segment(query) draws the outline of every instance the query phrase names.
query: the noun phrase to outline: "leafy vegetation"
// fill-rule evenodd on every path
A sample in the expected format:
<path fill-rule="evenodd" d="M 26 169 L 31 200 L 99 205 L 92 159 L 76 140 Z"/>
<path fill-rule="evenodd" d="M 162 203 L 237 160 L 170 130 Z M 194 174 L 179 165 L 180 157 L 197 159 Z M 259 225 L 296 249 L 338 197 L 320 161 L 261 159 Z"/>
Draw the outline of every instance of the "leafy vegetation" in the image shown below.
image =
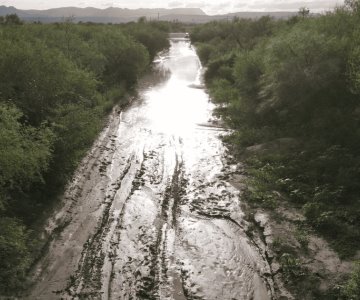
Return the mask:
<path fill-rule="evenodd" d="M 285 20 L 275 20 L 267 17 L 256 20 L 243 20 L 235 19 L 231 22 L 213 22 L 195 27 L 190 35 L 206 68 L 205 80 L 212 98 L 218 105 L 217 112 L 234 129 L 234 134 L 226 138 L 234 151 L 241 159 L 247 158 L 247 169 L 250 176 L 250 187 L 247 193 L 249 202 L 270 209 L 282 205 L 283 200 L 304 211 L 307 224 L 327 239 L 341 257 L 351 259 L 360 248 L 360 130 L 360 106 L 359 102 L 360 90 L 360 29 L 359 0 L 347 0 L 345 5 L 321 16 L 312 17 L 305 8 L 301 9 L 298 16 Z M 296 258 L 284 256 L 281 261 L 289 278 L 300 272 Z M 299 239 L 305 248 L 307 242 L 306 237 L 300 234 Z M 350 283 L 348 290 L 355 290 Z M 358 299 L 350 296 L 346 299 Z"/>
<path fill-rule="evenodd" d="M 104 119 L 115 103 L 125 104 L 125 93 L 131 90 L 157 53 L 168 46 L 167 33 L 171 25 L 167 23 L 153 22 L 132 23 L 124 25 L 74 24 L 69 20 L 56 24 L 23 24 L 16 15 L 10 15 L 0 19 L 0 294 L 7 293 L 23 285 L 25 275 L 37 253 L 36 240 L 30 239 L 31 228 L 56 196 L 60 192 L 102 127 Z"/>
<path fill-rule="evenodd" d="M 346 284 L 343 289 L 343 295 L 348 299 L 358 299 L 360 294 L 360 263 L 358 262 L 357 262 L 353 271 L 350 278 Z"/>

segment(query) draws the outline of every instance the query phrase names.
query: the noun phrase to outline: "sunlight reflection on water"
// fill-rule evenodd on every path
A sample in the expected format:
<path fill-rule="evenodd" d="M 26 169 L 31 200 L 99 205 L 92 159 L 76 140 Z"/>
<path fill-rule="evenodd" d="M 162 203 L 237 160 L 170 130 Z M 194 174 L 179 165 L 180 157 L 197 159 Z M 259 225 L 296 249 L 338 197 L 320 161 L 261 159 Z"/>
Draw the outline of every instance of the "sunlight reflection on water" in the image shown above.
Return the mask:
<path fill-rule="evenodd" d="M 188 135 L 196 129 L 198 124 L 202 124 L 207 123 L 210 117 L 213 106 L 209 101 L 208 95 L 201 89 L 195 89 L 190 86 L 200 84 L 199 80 L 201 69 L 201 65 L 196 55 L 195 51 L 188 41 L 179 41 L 175 43 L 182 43 L 181 47 L 171 47 L 168 58 L 158 65 L 162 68 L 171 70 L 171 75 L 167 82 L 156 89 L 153 88 L 145 93 L 145 100 L 148 106 L 148 115 L 151 129 L 160 132 L 179 135 Z"/>

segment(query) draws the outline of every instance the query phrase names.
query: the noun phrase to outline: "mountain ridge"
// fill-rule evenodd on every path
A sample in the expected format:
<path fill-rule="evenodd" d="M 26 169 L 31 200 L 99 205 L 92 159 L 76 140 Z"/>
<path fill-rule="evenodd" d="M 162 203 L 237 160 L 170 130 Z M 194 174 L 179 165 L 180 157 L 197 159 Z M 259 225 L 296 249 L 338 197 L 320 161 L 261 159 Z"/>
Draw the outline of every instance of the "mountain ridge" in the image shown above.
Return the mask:
<path fill-rule="evenodd" d="M 12 6 L 6 6 L 2 5 L 0 8 L 0 16 L 4 16 L 8 14 L 16 14 L 25 21 L 30 22 L 34 22 L 38 21 L 48 23 L 59 22 L 65 18 L 72 17 L 74 21 L 101 23 L 124 23 L 138 20 L 141 17 L 145 17 L 148 19 L 157 19 L 167 21 L 175 21 L 193 23 L 203 23 L 215 20 L 219 20 L 230 19 L 235 17 L 244 18 L 257 18 L 268 15 L 277 18 L 287 18 L 297 14 L 297 12 L 240 12 L 233 13 L 222 15 L 208 15 L 199 8 L 173 8 L 169 9 L 163 8 L 145 8 L 133 9 L 113 7 L 102 9 L 91 7 L 82 8 L 76 7 L 63 7 L 44 10 L 24 10 L 18 9 Z"/>

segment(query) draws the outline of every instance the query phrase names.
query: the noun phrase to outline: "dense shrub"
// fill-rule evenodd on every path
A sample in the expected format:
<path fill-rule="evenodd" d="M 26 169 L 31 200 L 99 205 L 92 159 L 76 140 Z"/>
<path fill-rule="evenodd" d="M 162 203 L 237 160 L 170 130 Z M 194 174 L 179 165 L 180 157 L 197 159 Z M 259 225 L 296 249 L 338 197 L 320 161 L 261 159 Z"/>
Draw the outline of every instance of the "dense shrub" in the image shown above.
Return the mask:
<path fill-rule="evenodd" d="M 237 154 L 241 155 L 245 147 L 260 144 L 269 151 L 256 152 L 247 160 L 248 171 L 252 178 L 252 187 L 249 191 L 249 199 L 259 205 L 270 207 L 281 205 L 280 199 L 287 199 L 305 212 L 308 224 L 328 239 L 334 248 L 344 257 L 352 257 L 360 247 L 360 155 L 360 112 L 359 98 L 360 94 L 360 47 L 358 0 L 349 0 L 344 7 L 338 7 L 334 11 L 313 18 L 303 12 L 299 16 L 285 21 L 266 18 L 255 20 L 234 20 L 230 22 L 215 22 L 195 27 L 192 34 L 192 40 L 197 46 L 200 57 L 207 68 L 205 77 L 211 96 L 218 105 L 217 113 L 236 131 L 228 139 Z M 284 138 L 294 142 L 296 147 L 279 146 L 270 148 Z M 281 192 L 281 198 L 274 190 Z"/>
<path fill-rule="evenodd" d="M 19 221 L 13 218 L 1 217 L 0 222 L 0 291 L 8 292 L 15 288 L 21 286 L 25 278 L 26 272 L 30 262 L 29 250 L 27 246 L 28 242 L 28 237 L 26 229 Z"/>
<path fill-rule="evenodd" d="M 157 52 L 168 46 L 167 31 L 170 27 L 168 23 L 161 24 L 156 22 L 129 25 L 73 24 L 69 21 L 57 24 L 22 24 L 16 15 L 0 19 L 0 295 L 22 286 L 25 274 L 38 249 L 34 248 L 37 243 L 28 239 L 29 230 L 56 194 L 60 192 L 102 127 L 104 118 L 114 104 L 121 102 L 125 93 L 132 89 Z"/>

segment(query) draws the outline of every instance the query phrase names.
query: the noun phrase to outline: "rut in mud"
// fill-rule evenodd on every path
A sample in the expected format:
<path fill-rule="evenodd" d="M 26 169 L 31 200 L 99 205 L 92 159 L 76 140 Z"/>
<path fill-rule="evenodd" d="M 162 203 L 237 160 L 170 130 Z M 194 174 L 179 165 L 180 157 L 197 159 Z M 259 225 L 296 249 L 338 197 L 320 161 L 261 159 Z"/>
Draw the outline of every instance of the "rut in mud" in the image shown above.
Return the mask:
<path fill-rule="evenodd" d="M 239 192 L 226 181 L 235 168 L 225 159 L 226 150 L 218 137 L 227 131 L 218 126 L 212 115 L 213 106 L 201 85 L 201 64 L 189 41 L 180 38 L 172 40 L 170 50 L 157 58 L 152 75 L 140 85 L 138 98 L 123 112 L 114 111 L 107 126 L 82 164 L 64 196 L 64 204 L 49 221 L 48 231 L 53 233 L 56 228 L 62 229 L 52 240 L 47 251 L 36 267 L 33 276 L 37 281 L 29 293 L 28 299 L 262 299 L 273 299 L 273 287 L 269 265 L 263 256 L 245 234 L 245 224 L 240 206 Z"/>

